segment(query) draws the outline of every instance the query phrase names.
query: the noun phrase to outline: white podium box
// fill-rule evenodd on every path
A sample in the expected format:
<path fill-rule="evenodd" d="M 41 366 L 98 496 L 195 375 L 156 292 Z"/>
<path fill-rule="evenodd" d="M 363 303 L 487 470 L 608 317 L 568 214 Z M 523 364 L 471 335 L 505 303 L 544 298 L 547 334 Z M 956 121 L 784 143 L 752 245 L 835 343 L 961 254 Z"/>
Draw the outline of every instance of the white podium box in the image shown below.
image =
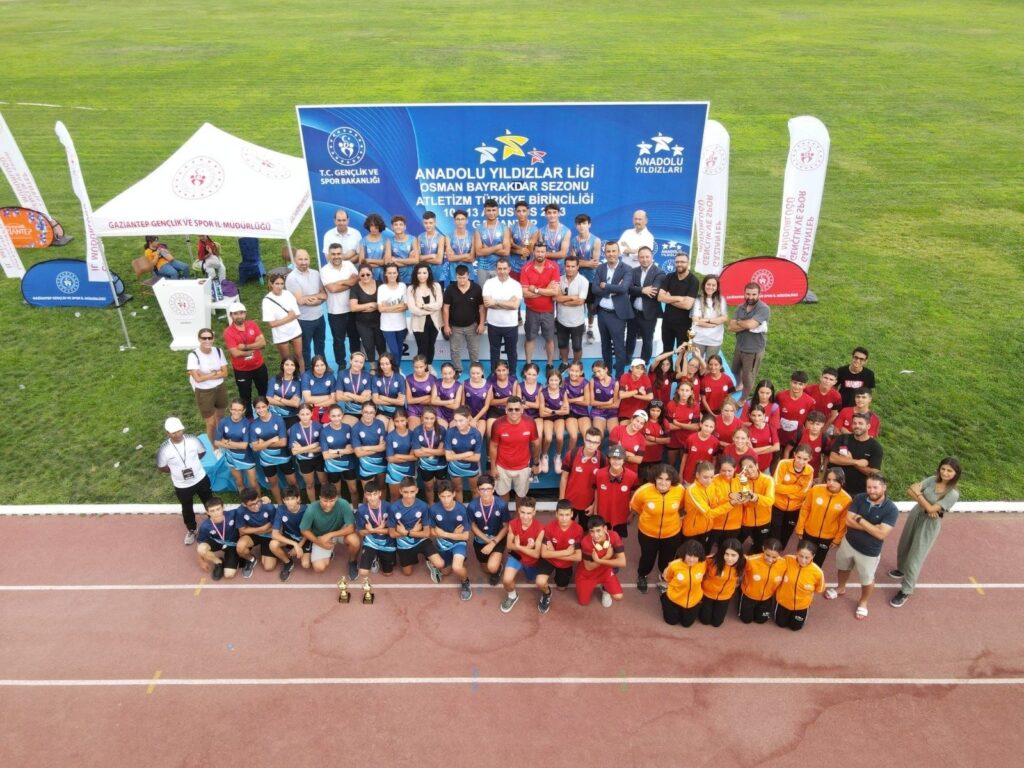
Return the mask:
<path fill-rule="evenodd" d="M 172 337 L 170 349 L 176 351 L 192 350 L 198 346 L 198 332 L 202 328 L 211 326 L 211 298 L 208 280 L 171 280 L 164 277 L 152 287 Z"/>

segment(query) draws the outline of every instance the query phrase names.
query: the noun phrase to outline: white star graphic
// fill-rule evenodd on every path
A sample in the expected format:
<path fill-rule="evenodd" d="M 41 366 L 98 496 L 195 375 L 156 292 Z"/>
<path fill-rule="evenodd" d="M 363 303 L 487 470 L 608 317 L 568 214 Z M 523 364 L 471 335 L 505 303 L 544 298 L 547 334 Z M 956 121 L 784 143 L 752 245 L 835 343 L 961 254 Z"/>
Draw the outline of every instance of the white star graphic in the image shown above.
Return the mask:
<path fill-rule="evenodd" d="M 678 145 L 673 145 L 672 148 L 673 155 L 674 157 L 678 156 L 683 155 L 684 151 L 684 146 Z"/>
<path fill-rule="evenodd" d="M 666 136 L 659 131 L 659 135 L 651 137 L 651 139 L 655 144 L 655 153 L 663 151 L 670 151 L 671 147 L 670 146 L 674 137 Z"/>
<path fill-rule="evenodd" d="M 480 153 L 480 163 L 491 162 L 496 162 L 495 157 L 498 147 L 491 147 L 487 146 L 482 142 L 480 146 L 474 149 Z"/>
<path fill-rule="evenodd" d="M 636 145 L 639 149 L 639 156 L 651 154 L 651 150 L 654 145 L 642 141 L 642 142 Z"/>

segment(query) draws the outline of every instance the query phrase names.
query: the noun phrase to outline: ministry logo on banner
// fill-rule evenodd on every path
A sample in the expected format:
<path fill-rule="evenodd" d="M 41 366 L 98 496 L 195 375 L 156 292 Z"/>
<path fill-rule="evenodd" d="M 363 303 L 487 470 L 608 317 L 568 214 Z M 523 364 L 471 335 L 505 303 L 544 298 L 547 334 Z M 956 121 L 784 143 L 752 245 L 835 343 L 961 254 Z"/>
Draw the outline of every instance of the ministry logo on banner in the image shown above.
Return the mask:
<path fill-rule="evenodd" d="M 346 167 L 352 167 L 358 165 L 366 155 L 366 143 L 362 135 L 356 130 L 347 126 L 343 126 L 332 131 L 327 140 L 327 149 L 330 156 L 337 164 Z"/>
<path fill-rule="evenodd" d="M 185 162 L 176 172 L 171 182 L 172 190 L 178 197 L 188 200 L 195 200 L 206 199 L 217 193 L 223 186 L 225 179 L 225 172 L 220 163 L 212 157 L 204 156 L 197 156 Z"/>

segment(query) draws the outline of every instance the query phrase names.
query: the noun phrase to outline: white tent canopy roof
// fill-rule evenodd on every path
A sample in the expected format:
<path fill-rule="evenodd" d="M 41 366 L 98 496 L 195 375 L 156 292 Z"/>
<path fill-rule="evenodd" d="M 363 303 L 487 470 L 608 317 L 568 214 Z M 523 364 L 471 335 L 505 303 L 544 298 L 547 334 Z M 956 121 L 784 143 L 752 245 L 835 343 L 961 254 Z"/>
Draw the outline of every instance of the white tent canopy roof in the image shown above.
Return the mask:
<path fill-rule="evenodd" d="M 288 239 L 311 204 L 305 161 L 244 141 L 205 122 L 188 141 L 153 172 L 94 212 L 93 223 L 99 236 L 125 236 L 206 234 L 217 236 Z"/>

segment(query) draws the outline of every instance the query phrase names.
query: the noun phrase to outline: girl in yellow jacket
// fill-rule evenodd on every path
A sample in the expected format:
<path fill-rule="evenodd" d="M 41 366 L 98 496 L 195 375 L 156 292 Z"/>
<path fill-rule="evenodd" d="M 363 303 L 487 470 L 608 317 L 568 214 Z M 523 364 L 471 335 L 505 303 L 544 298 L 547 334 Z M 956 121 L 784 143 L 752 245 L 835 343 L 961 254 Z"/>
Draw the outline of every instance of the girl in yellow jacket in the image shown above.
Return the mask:
<path fill-rule="evenodd" d="M 793 449 L 792 458 L 781 460 L 778 464 L 773 477 L 775 484 L 775 499 L 772 510 L 771 537 L 779 540 L 783 552 L 786 547 L 796 526 L 802 505 L 812 486 L 814 478 L 814 470 L 810 462 L 811 450 L 806 444 L 802 444 Z"/>
<path fill-rule="evenodd" d="M 677 559 L 671 561 L 662 573 L 662 577 L 667 583 L 666 591 L 660 595 L 664 621 L 668 624 L 690 627 L 698 616 L 699 606 L 703 596 L 701 585 L 706 569 L 703 546 L 697 540 L 690 540 L 683 543 L 677 551 Z"/>
<path fill-rule="evenodd" d="M 725 512 L 715 519 L 708 537 L 708 551 L 718 547 L 721 541 L 727 538 L 738 538 L 742 527 L 743 507 L 740 497 L 741 484 L 737 475 L 736 461 L 730 456 L 721 456 L 719 462 L 719 472 L 712 484 L 711 494 L 718 504 L 723 505 Z"/>
<path fill-rule="evenodd" d="M 770 533 L 772 508 L 775 496 L 774 482 L 770 474 L 760 471 L 757 459 L 745 455 L 740 461 L 741 483 L 741 490 L 753 495 L 753 500 L 742 502 L 742 525 L 739 540 L 742 546 L 749 537 L 752 542 L 750 553 L 757 553 L 761 551 L 764 541 Z M 744 484 L 741 478 L 747 478 Z"/>
<path fill-rule="evenodd" d="M 795 555 L 785 556 L 786 570 L 782 583 L 776 593 L 776 605 L 775 621 L 778 626 L 796 631 L 801 630 L 806 622 L 807 612 L 815 593 L 823 592 L 825 587 L 825 579 L 821 568 L 813 562 L 815 547 L 810 541 L 800 541 Z"/>
<path fill-rule="evenodd" d="M 706 559 L 706 571 L 701 583 L 702 592 L 704 596 L 699 607 L 699 618 L 702 624 L 717 627 L 721 626 L 726 616 L 730 602 L 736 590 L 739 579 L 744 567 L 744 558 L 740 541 L 733 538 L 722 541 L 715 555 Z"/>
<path fill-rule="evenodd" d="M 775 593 L 781 585 L 787 568 L 785 559 L 781 555 L 781 543 L 776 539 L 770 537 L 763 542 L 763 553 L 747 556 L 742 578 L 739 608 L 739 617 L 744 624 L 754 623 L 763 624 L 772 616 Z"/>
<path fill-rule="evenodd" d="M 797 536 L 802 540 L 810 542 L 815 548 L 814 561 L 819 567 L 823 566 L 830 548 L 839 546 L 843 539 L 846 531 L 846 513 L 853 500 L 842 486 L 845 481 L 845 471 L 839 467 L 833 467 L 828 470 L 825 483 L 813 486 L 803 503 L 795 530 Z"/>
<path fill-rule="evenodd" d="M 715 474 L 714 465 L 708 461 L 702 461 L 696 465 L 694 482 L 687 489 L 684 503 L 685 515 L 682 521 L 682 533 L 685 540 L 699 540 L 707 552 L 707 537 L 713 526 L 715 520 L 728 512 L 731 506 L 727 498 L 723 501 L 714 494 L 714 484 Z"/>
<path fill-rule="evenodd" d="M 641 550 L 638 563 L 637 588 L 642 594 L 647 592 L 647 577 L 657 562 L 660 569 L 665 569 L 679 546 L 681 527 L 681 515 L 684 510 L 685 489 L 680 483 L 678 472 L 668 464 L 658 464 L 653 471 L 653 481 L 641 486 L 634 494 L 630 502 L 630 510 L 638 516 L 638 541 Z"/>

